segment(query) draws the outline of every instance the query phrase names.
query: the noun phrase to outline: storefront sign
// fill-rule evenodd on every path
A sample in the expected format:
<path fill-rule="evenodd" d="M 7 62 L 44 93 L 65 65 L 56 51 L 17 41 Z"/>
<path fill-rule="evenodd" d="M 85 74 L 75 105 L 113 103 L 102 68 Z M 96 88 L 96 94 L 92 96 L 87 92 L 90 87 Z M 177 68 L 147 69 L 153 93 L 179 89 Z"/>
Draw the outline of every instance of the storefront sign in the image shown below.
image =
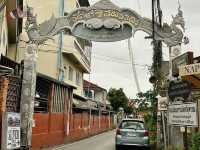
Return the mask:
<path fill-rule="evenodd" d="M 168 101 L 167 97 L 162 97 L 158 98 L 158 110 L 161 111 L 167 111 L 168 105 Z"/>
<path fill-rule="evenodd" d="M 191 93 L 191 85 L 188 81 L 184 80 L 177 80 L 175 81 L 171 81 L 169 84 L 168 91 L 168 95 L 170 99 L 172 102 L 179 101 L 188 102 L 192 100 L 190 99 L 189 98 L 189 97 Z"/>
<path fill-rule="evenodd" d="M 195 64 L 183 66 L 182 65 L 179 69 L 179 74 L 180 76 L 184 76 L 191 75 L 200 74 L 200 63 L 197 63 Z"/>
<path fill-rule="evenodd" d="M 169 105 L 168 110 L 168 117 L 169 123 L 170 125 L 185 126 L 189 126 L 196 127 L 198 126 L 198 122 L 197 105 L 196 103 L 190 103 L 186 104 L 172 105 Z"/>
<path fill-rule="evenodd" d="M 20 148 L 20 114 L 18 113 L 7 113 L 5 117 L 4 124 L 5 122 L 4 126 L 5 124 L 4 128 L 5 126 L 4 138 L 6 145 L 3 146 L 7 148 L 6 149 L 10 150 L 12 149 L 16 149 Z"/>

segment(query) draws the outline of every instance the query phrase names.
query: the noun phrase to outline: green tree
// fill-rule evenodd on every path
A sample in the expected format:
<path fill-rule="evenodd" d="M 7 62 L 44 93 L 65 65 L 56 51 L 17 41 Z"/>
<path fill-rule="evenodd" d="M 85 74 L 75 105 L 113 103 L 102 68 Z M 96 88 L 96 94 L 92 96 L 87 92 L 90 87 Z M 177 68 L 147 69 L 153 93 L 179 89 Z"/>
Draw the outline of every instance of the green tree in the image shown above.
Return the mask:
<path fill-rule="evenodd" d="M 126 106 L 124 110 L 126 114 L 132 114 L 134 110 L 133 109 L 131 106 Z"/>
<path fill-rule="evenodd" d="M 123 89 L 121 88 L 119 89 L 111 88 L 108 93 L 107 97 L 111 104 L 111 107 L 112 105 L 114 111 L 119 111 L 117 110 L 121 107 L 124 108 L 124 111 L 127 107 L 128 103 L 128 99 L 124 92 L 123 93 Z"/>
<path fill-rule="evenodd" d="M 156 132 L 157 120 L 157 102 L 156 93 L 154 91 L 150 90 L 144 93 L 138 93 L 137 95 L 138 99 L 136 100 L 138 107 L 138 111 L 143 112 L 148 112 L 144 119 L 148 128 L 150 131 L 151 132 L 157 133 Z M 155 142 L 156 140 L 156 133 L 155 135 L 150 137 L 151 141 Z"/>

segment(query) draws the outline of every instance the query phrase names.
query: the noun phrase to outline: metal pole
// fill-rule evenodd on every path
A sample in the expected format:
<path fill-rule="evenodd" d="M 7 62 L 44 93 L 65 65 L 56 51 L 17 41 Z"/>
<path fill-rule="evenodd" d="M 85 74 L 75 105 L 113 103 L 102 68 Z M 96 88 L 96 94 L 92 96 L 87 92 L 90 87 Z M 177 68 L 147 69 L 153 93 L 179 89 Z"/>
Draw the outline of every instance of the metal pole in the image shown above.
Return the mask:
<path fill-rule="evenodd" d="M 155 8 L 154 10 L 155 6 L 155 0 L 152 0 L 152 38 L 154 43 L 155 39 Z"/>
<path fill-rule="evenodd" d="M 184 140 L 184 149 L 187 150 L 188 150 L 188 141 L 187 137 L 188 139 L 187 130 L 187 126 L 185 126 L 184 138 L 183 136 Z"/>
<path fill-rule="evenodd" d="M 172 53 L 171 55 L 172 51 L 172 47 L 169 47 L 169 80 L 173 79 L 172 78 L 172 68 L 173 70 L 172 61 Z"/>
<path fill-rule="evenodd" d="M 162 119 L 163 132 L 164 146 L 164 150 L 168 149 L 167 148 L 166 134 L 165 121 L 165 116 L 164 118 L 165 112 L 163 111 L 161 111 Z"/>

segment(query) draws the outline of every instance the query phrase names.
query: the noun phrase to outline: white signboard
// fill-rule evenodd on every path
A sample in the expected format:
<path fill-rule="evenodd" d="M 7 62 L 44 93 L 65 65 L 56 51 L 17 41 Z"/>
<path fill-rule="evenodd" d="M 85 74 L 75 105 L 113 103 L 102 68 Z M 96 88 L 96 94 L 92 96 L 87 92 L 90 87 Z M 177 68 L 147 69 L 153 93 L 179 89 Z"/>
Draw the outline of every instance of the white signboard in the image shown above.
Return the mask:
<path fill-rule="evenodd" d="M 168 101 L 167 97 L 159 97 L 158 100 L 158 110 L 161 111 L 167 111 L 168 105 Z"/>
<path fill-rule="evenodd" d="M 20 148 L 20 114 L 18 113 L 8 113 L 7 116 L 7 136 L 6 134 L 7 140 L 7 149 L 15 149 Z"/>
<path fill-rule="evenodd" d="M 173 105 L 169 105 L 168 110 L 168 116 L 169 124 L 173 125 L 184 126 L 198 126 L 197 108 L 197 104 L 195 103 L 189 103 L 187 104 L 181 104 Z"/>

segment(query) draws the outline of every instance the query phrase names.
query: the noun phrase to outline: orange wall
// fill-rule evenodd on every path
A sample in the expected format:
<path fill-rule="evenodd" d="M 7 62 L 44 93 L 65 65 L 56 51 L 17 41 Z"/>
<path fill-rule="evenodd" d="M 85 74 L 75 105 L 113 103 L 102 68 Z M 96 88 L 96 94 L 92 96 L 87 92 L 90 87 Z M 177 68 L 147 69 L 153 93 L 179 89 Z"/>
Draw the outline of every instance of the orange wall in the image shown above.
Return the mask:
<path fill-rule="evenodd" d="M 109 126 L 109 116 L 102 115 L 101 118 L 101 128 L 99 128 L 99 116 L 95 115 L 91 115 L 91 120 L 90 129 L 89 126 L 89 115 L 86 111 L 82 113 L 75 113 L 70 116 L 70 131 L 68 136 L 66 135 L 65 130 L 64 119 L 65 121 L 64 114 L 62 113 L 50 113 L 52 114 L 46 113 L 38 113 L 34 114 L 35 123 L 35 127 L 33 127 L 32 146 L 33 149 L 39 149 L 45 147 L 53 146 L 61 144 L 67 143 L 85 138 L 89 136 L 97 134 L 110 129 Z M 112 120 L 111 122 L 110 127 L 112 127 Z"/>

